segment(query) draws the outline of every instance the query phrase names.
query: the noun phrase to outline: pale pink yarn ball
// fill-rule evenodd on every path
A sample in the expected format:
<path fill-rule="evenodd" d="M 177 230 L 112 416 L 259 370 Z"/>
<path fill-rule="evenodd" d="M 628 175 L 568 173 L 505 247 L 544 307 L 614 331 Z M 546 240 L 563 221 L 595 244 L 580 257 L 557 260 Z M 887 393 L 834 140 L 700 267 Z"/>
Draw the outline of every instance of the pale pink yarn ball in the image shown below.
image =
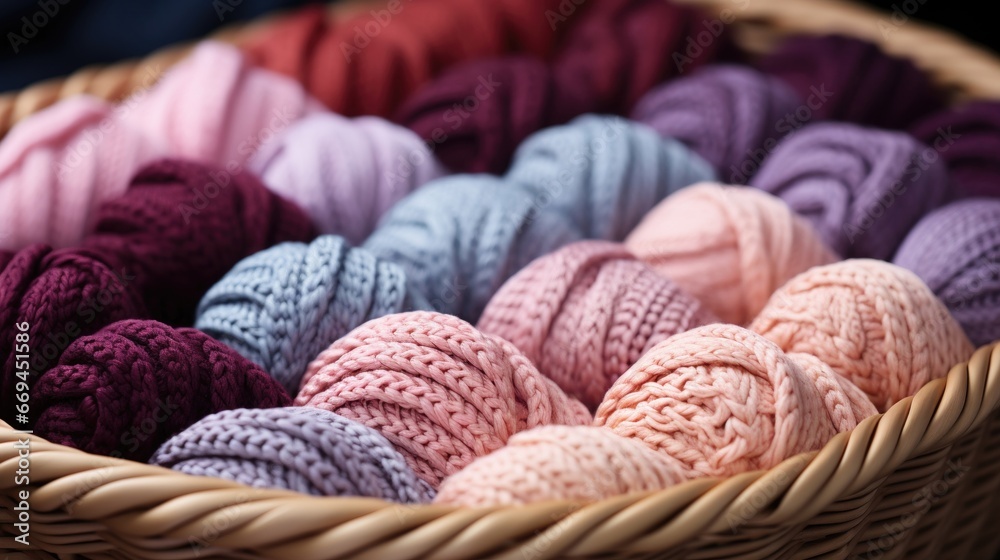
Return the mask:
<path fill-rule="evenodd" d="M 570 394 L 580 399 L 591 408 L 596 408 L 613 382 L 655 344 L 677 333 L 719 320 L 697 300 L 638 260 L 620 244 L 602 241 L 582 241 L 535 260 L 505 283 L 489 302 L 477 326 L 483 331 L 498 335 L 513 343 L 548 377 Z"/>
<path fill-rule="evenodd" d="M 702 183 L 684 189 L 665 199 L 650 211 L 625 241 L 627 248 L 659 273 L 674 281 L 684 290 L 702 302 L 725 322 L 744 326 L 759 312 L 773 292 L 790 278 L 814 266 L 834 262 L 837 258 L 820 240 L 809 224 L 795 213 L 780 199 L 757 189 Z"/>
<path fill-rule="evenodd" d="M 322 408 L 374 428 L 392 442 L 422 479 L 436 487 L 444 476 L 453 474 L 477 458 L 501 448 L 513 434 L 529 428 L 550 424 L 584 425 L 592 420 L 585 406 L 567 395 L 543 375 L 513 345 L 499 337 L 482 333 L 457 317 L 431 312 L 411 312 L 390 315 L 365 323 L 326 349 L 309 366 L 295 404 Z"/>
<path fill-rule="evenodd" d="M 434 502 L 469 507 L 521 504 L 550 500 L 597 501 L 628 493 L 660 490 L 683 481 L 679 466 L 670 457 L 652 450 L 636 440 L 619 436 L 607 428 L 590 426 L 546 426 L 519 433 L 513 436 L 505 447 L 478 459 L 462 470 L 445 479 Z"/>
<path fill-rule="evenodd" d="M 678 461 L 685 477 L 722 476 L 771 467 L 798 453 L 818 449 L 839 431 L 853 427 L 860 418 L 848 409 L 828 410 L 824 402 L 827 398 L 801 366 L 770 341 L 744 328 L 732 325 L 716 324 L 698 328 L 677 335 L 655 346 L 613 385 L 597 412 L 595 424 L 605 426 L 622 436 L 634 438 Z M 837 383 L 827 383 L 823 391 L 837 391 Z"/>
<path fill-rule="evenodd" d="M 771 340 L 786 351 L 814 355 L 862 389 L 882 412 L 904 397 L 912 395 L 930 380 L 946 375 L 952 366 L 971 357 L 973 347 L 960 326 L 926 285 L 914 273 L 895 265 L 877 260 L 855 259 L 812 269 L 794 278 L 776 292 L 750 328 Z"/>

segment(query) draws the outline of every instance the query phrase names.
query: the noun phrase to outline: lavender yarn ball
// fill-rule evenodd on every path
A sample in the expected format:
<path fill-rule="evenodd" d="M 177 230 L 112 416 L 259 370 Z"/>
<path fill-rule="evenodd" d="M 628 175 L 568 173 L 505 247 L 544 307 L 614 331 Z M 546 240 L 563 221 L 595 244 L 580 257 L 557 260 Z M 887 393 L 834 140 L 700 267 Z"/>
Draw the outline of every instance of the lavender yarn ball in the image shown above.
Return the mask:
<path fill-rule="evenodd" d="M 928 212 L 944 204 L 947 197 L 947 173 L 939 153 L 904 133 L 892 132 L 839 123 L 817 123 L 805 127 L 787 137 L 764 162 L 759 172 L 751 179 L 750 184 L 780 197 L 793 209 L 811 222 L 826 244 L 844 258 L 869 258 L 889 260 L 912 227 Z"/>
<path fill-rule="evenodd" d="M 912 135 L 940 153 L 948 169 L 951 187 L 950 194 L 953 199 L 973 197 L 1000 196 L 1000 101 L 979 101 L 935 114 L 921 121 L 909 130 Z"/>
<path fill-rule="evenodd" d="M 972 198 L 954 202 L 927 215 L 911 231 L 895 256 L 894 263 L 915 272 L 945 304 L 973 343 L 980 346 L 1000 339 L 1000 199 Z"/>
<path fill-rule="evenodd" d="M 428 503 L 436 492 L 410 469 L 405 460 L 383 436 L 371 428 L 321 409 L 301 407 L 266 409 L 235 409 L 209 415 L 164 443 L 149 462 L 191 475 L 217 477 L 260 488 L 276 488 L 323 496 L 363 496 L 404 503 Z"/>
<path fill-rule="evenodd" d="M 663 137 L 679 140 L 710 163 L 722 178 L 733 184 L 745 184 L 763 160 L 786 134 L 804 125 L 810 119 L 811 111 L 802 111 L 803 100 L 781 80 L 747 67 L 735 65 L 720 65 L 700 69 L 688 77 L 673 81 L 652 90 L 640 100 L 630 118 L 650 126 Z"/>

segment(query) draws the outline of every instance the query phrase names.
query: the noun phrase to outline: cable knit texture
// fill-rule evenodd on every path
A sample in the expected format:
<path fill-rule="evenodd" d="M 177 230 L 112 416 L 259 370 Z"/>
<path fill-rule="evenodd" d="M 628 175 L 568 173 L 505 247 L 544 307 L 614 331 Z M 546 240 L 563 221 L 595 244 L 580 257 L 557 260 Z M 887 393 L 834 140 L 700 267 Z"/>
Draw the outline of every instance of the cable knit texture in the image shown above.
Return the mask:
<path fill-rule="evenodd" d="M 568 396 L 542 374 L 509 342 L 480 332 L 460 319 L 438 313 L 415 312 L 387 316 L 363 325 L 329 347 L 310 364 L 295 404 L 328 410 L 376 429 L 397 447 L 417 474 L 436 489 L 443 477 L 455 473 L 476 458 L 501 448 L 514 433 L 533 427 L 550 424 L 584 425 L 592 419 L 583 404 Z"/>
<path fill-rule="evenodd" d="M 632 113 L 631 118 L 650 126 L 663 136 L 680 140 L 712 165 L 720 175 L 733 183 L 744 184 L 760 163 L 787 133 L 804 124 L 797 111 L 803 104 L 803 100 L 781 80 L 746 67 L 733 65 L 721 65 L 702 68 L 689 76 L 655 88 L 641 99 Z"/>
<path fill-rule="evenodd" d="M 248 165 L 275 192 L 287 197 L 307 211 L 313 223 L 321 233 L 341 235 L 354 244 L 359 244 L 371 233 L 380 217 L 394 204 L 421 185 L 445 174 L 445 170 L 423 142 L 409 130 L 375 117 L 345 118 L 333 113 L 319 113 L 305 117 L 278 134 L 276 139 L 261 146 Z"/>
<path fill-rule="evenodd" d="M 639 261 L 619 243 L 584 241 L 568 246 L 536 260 L 509 280 L 489 302 L 477 326 L 482 331 L 500 336 L 513 343 L 548 377 L 569 394 L 578 398 L 591 408 L 596 408 L 613 382 L 654 345 L 674 334 L 718 320 L 701 303 Z"/>
<path fill-rule="evenodd" d="M 894 258 L 894 263 L 915 272 L 944 303 L 975 346 L 984 345 L 1000 339 L 1000 228 L 1000 200 L 992 199 L 974 198 L 954 202 L 927 215 L 908 235 Z"/>
<path fill-rule="evenodd" d="M 1000 160 L 997 156 L 1000 151 L 1000 101 L 977 101 L 929 116 L 910 128 L 910 133 L 923 143 L 934 148 L 940 155 L 948 169 L 951 189 L 950 193 L 953 198 L 1000 196 Z"/>
<path fill-rule="evenodd" d="M 397 122 L 403 123 L 435 147 L 435 152 L 448 167 L 458 171 L 504 173 L 517 146 L 534 131 L 563 123 L 580 114 L 603 112 L 625 113 L 645 91 L 681 71 L 688 71 L 713 58 L 724 40 L 716 39 L 679 67 L 670 57 L 683 50 L 701 33 L 709 32 L 707 18 L 700 11 L 654 0 L 606 0 L 572 14 L 573 25 L 569 26 L 551 65 L 535 57 L 517 56 L 473 61 L 449 70 L 407 100 L 396 116 Z"/>
<path fill-rule="evenodd" d="M 751 180 L 752 185 L 780 197 L 811 223 L 825 243 L 845 258 L 860 257 L 889 260 L 907 233 L 924 214 L 944 203 L 947 196 L 947 171 L 936 152 L 906 134 L 868 129 L 847 124 L 819 123 L 804 128 L 788 137 L 763 164 L 759 172 Z"/>
<path fill-rule="evenodd" d="M 22 121 L 0 142 L 0 223 L 5 235 L 0 236 L 0 247 L 14 250 L 39 241 L 61 247 L 77 244 L 94 221 L 94 213 L 101 203 L 124 193 L 137 169 L 160 157 L 181 157 L 225 167 L 230 175 L 236 172 L 260 143 L 304 114 L 320 110 L 322 106 L 304 93 L 301 87 L 286 78 L 252 67 L 234 47 L 206 41 L 148 90 L 142 90 L 116 106 L 83 96 L 65 100 Z"/>
<path fill-rule="evenodd" d="M 301 11 L 271 26 L 244 47 L 258 65 L 293 77 L 332 110 L 343 115 L 390 115 L 407 96 L 444 69 L 461 62 L 514 52 L 543 56 L 550 54 L 559 32 L 573 23 L 552 26 L 546 17 L 546 11 L 558 11 L 559 0 L 499 0 L 492 2 L 474 2 L 447 0 L 432 0 L 396 5 L 394 14 L 387 5 L 361 11 L 356 17 L 330 22 L 321 7 Z"/>
<path fill-rule="evenodd" d="M 811 354 L 828 364 L 839 374 L 859 386 L 883 412 L 900 399 L 912 395 L 930 380 L 945 376 L 952 366 L 969 358 L 974 348 L 945 307 L 916 275 L 898 266 L 874 260 L 857 259 L 814 268 L 794 278 L 779 290 L 752 324 L 751 329 L 760 333 L 788 352 Z"/>
<path fill-rule="evenodd" d="M 702 327 L 676 335 L 654 347 L 613 385 L 597 412 L 595 424 L 608 427 L 621 436 L 635 438 L 670 458 L 684 478 L 704 476 L 726 476 L 748 471 L 770 468 L 798 453 L 818 449 L 845 426 L 852 427 L 872 410 L 858 412 L 842 407 L 827 411 L 823 390 L 838 392 L 840 383 L 834 381 L 818 386 L 811 377 L 833 373 L 828 368 L 812 376 L 773 343 L 757 334 L 737 326 L 719 324 Z M 846 400 L 846 395 L 838 395 L 840 401 Z"/>
<path fill-rule="evenodd" d="M 173 329 L 155 321 L 129 320 L 114 323 L 94 334 L 74 340 L 60 357 L 58 365 L 41 375 L 31 392 L 34 433 L 51 442 L 71 446 L 87 452 L 144 461 L 167 439 L 210 413 L 233 408 L 266 408 L 290 405 L 289 395 L 264 372 L 222 344 L 192 328 Z"/>
<path fill-rule="evenodd" d="M 759 68 L 784 80 L 809 103 L 815 119 L 843 121 L 869 125 L 881 128 L 904 130 L 922 117 L 939 110 L 943 105 L 944 98 L 935 88 L 929 77 L 909 60 L 888 55 L 876 44 L 850 37 L 833 35 L 827 36 L 800 35 L 791 37 L 780 44 L 776 50 L 759 61 Z"/>
<path fill-rule="evenodd" d="M 269 371 L 287 387 L 294 390 L 307 362 L 325 347 L 365 321 L 389 313 L 421 309 L 451 314 L 476 322 L 489 299 L 507 279 L 534 259 L 572 242 L 588 238 L 621 240 L 653 205 L 673 191 L 713 175 L 703 160 L 676 142 L 660 140 L 651 129 L 616 118 L 590 116 L 537 134 L 520 149 L 514 166 L 506 177 L 455 176 L 433 181 L 401 201 L 385 217 L 361 250 L 348 248 L 340 238 L 320 238 L 312 246 L 284 245 L 241 262 L 208 292 L 200 304 L 196 326 L 223 341 Z"/>
<path fill-rule="evenodd" d="M 434 502 L 467 507 L 483 507 L 532 503 L 550 500 L 569 500 L 591 502 L 630 493 L 659 490 L 681 482 L 683 478 L 669 458 L 650 449 L 637 440 L 620 436 L 607 428 L 587 426 L 546 426 L 515 434 L 505 447 L 478 459 L 462 470 L 444 480 Z"/>
<path fill-rule="evenodd" d="M 319 496 L 364 496 L 405 503 L 425 503 L 434 498 L 434 491 L 407 466 L 402 456 L 375 430 L 320 409 L 300 407 L 266 409 L 239 409 L 219 412 L 205 417 L 169 440 L 156 451 L 149 462 L 191 475 L 221 478 L 260 488 L 280 488 Z"/>
<path fill-rule="evenodd" d="M 836 258 L 820 241 L 807 223 L 791 211 L 781 200 L 757 190 L 713 184 L 700 184 L 688 188 L 666 199 L 651 211 L 627 238 L 626 245 L 635 255 L 697 299 L 724 321 L 741 325 L 748 323 L 763 307 L 773 292 L 793 276 L 813 266 L 833 262 Z"/>

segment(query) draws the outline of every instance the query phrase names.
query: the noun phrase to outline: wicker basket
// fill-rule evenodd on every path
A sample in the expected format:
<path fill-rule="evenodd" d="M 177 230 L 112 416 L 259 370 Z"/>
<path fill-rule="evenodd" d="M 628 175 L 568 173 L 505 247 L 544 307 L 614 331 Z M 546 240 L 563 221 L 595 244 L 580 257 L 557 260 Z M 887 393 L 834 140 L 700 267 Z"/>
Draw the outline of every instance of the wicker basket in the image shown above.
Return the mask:
<path fill-rule="evenodd" d="M 171 559 L 216 557 L 293 559 L 362 558 L 507 558 L 532 559 L 564 557 L 775 558 L 992 558 L 1000 545 L 1000 533 L 988 528 L 1000 514 L 1000 349 L 999 345 L 979 349 L 972 358 L 882 414 L 867 419 L 851 432 L 836 436 L 820 451 L 797 456 L 768 471 L 747 473 L 726 479 L 698 479 L 655 493 L 628 495 L 596 503 L 549 502 L 520 507 L 469 509 L 439 506 L 402 506 L 370 499 L 309 497 L 285 491 L 253 489 L 224 480 L 188 476 L 157 467 L 83 453 L 32 437 L 30 445 L 30 551 L 13 540 L 17 501 L 18 441 L 24 437 L 0 421 L 0 548 L 31 556 L 137 557 Z M 889 16 L 830 0 L 685 0 L 707 5 L 719 17 L 734 18 L 739 43 L 754 51 L 766 50 L 780 35 L 794 31 L 847 33 L 878 41 L 890 52 L 912 57 L 959 98 L 1000 98 L 1000 63 L 989 54 L 943 32 L 909 22 L 883 36 L 878 23 Z"/>

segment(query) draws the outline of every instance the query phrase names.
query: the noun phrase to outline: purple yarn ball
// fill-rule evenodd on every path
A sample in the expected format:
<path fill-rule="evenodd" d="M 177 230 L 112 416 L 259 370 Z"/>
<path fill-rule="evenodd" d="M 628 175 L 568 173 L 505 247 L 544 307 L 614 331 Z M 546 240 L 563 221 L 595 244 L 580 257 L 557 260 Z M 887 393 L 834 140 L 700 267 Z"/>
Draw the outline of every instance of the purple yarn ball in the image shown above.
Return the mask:
<path fill-rule="evenodd" d="M 837 123 L 816 123 L 788 136 L 764 162 L 760 170 L 751 180 L 752 185 L 778 196 L 810 221 L 828 246 L 845 258 L 861 258 L 890 259 L 911 228 L 928 212 L 944 204 L 947 194 L 947 173 L 939 154 L 906 134 Z"/>
<path fill-rule="evenodd" d="M 967 199 L 954 202 L 927 215 L 911 231 L 895 256 L 894 263 L 915 272 L 946 305 L 974 344 L 983 345 L 1000 339 L 1000 199 Z"/>
<path fill-rule="evenodd" d="M 992 101 L 980 101 L 932 115 L 913 126 L 910 131 L 913 136 L 939 151 L 949 171 L 952 198 L 1000 196 L 1000 103 Z"/>
<path fill-rule="evenodd" d="M 364 496 L 405 503 L 428 503 L 434 498 L 434 490 L 411 470 L 397 450 L 380 434 L 368 427 L 321 409 L 301 407 L 266 409 L 234 409 L 207 416 L 163 444 L 151 459 L 151 463 L 192 475 L 222 478 L 255 487 L 287 489 L 313 495 L 334 496 Z"/>
<path fill-rule="evenodd" d="M 760 163 L 787 133 L 802 126 L 808 118 L 800 120 L 802 99 L 780 80 L 747 67 L 732 65 L 719 65 L 698 70 L 692 75 L 655 88 L 641 99 L 630 117 L 650 126 L 662 136 L 679 140 L 712 164 L 722 179 L 735 184 L 745 184 Z"/>

